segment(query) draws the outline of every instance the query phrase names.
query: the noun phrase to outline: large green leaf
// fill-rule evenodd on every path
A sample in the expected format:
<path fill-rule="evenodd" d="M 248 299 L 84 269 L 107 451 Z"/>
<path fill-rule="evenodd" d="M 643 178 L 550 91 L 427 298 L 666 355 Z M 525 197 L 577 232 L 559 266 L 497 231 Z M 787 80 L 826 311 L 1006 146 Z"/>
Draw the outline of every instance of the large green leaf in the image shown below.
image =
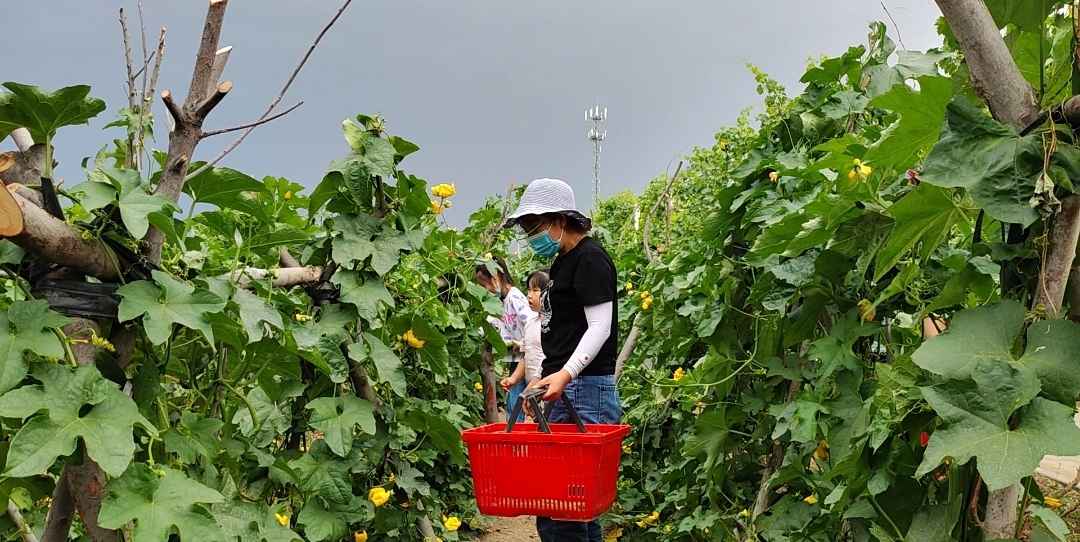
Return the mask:
<path fill-rule="evenodd" d="M 382 280 L 376 277 L 369 277 L 362 279 L 359 272 L 340 269 L 331 277 L 331 282 L 340 288 L 340 298 L 342 302 L 351 304 L 355 306 L 359 315 L 370 323 L 377 320 L 380 306 L 384 304 L 390 307 L 394 307 L 394 300 L 386 288 Z"/>
<path fill-rule="evenodd" d="M 141 425 L 148 433 L 157 434 L 154 426 L 140 415 L 135 403 L 111 382 L 104 379 L 94 366 L 83 366 L 73 370 L 55 365 L 40 365 L 32 374 L 41 384 L 20 387 L 0 396 L 0 417 L 28 419 L 12 439 L 6 462 L 6 476 L 21 477 L 44 474 L 59 457 L 73 454 L 81 438 L 87 453 L 108 475 L 119 476 L 127 468 L 134 454 L 133 425 Z"/>
<path fill-rule="evenodd" d="M 1052 10 L 1063 3 L 1063 0 L 986 0 L 986 5 L 999 28 L 1003 28 L 1011 23 L 1024 30 L 1038 30 Z"/>
<path fill-rule="evenodd" d="M 336 454 L 343 457 L 347 456 L 352 449 L 355 427 L 359 426 L 362 431 L 373 436 L 376 432 L 374 412 L 372 403 L 354 396 L 343 397 L 322 397 L 309 402 L 306 408 L 313 411 L 310 420 L 310 426 L 324 433 L 326 442 L 332 451 Z"/>
<path fill-rule="evenodd" d="M 284 330 L 284 324 L 280 313 L 277 309 L 262 298 L 242 288 L 238 288 L 233 292 L 232 300 L 238 307 L 241 321 L 248 338 L 248 343 L 260 341 L 266 334 L 264 323 L 280 330 Z"/>
<path fill-rule="evenodd" d="M 122 299 L 118 311 L 119 321 L 124 322 L 143 316 L 143 324 L 147 335 L 154 344 L 163 344 L 169 337 L 174 323 L 202 332 L 210 344 L 214 344 L 213 331 L 206 315 L 220 312 L 224 309 L 226 302 L 216 295 L 208 291 L 199 289 L 178 280 L 166 273 L 156 270 L 152 272 L 153 281 L 136 281 L 123 286 L 116 291 Z"/>
<path fill-rule="evenodd" d="M 344 504 L 351 502 L 353 497 L 351 477 L 349 473 L 352 467 L 352 462 L 346 459 L 340 459 L 330 452 L 326 443 L 322 441 L 316 441 L 309 452 L 289 462 L 289 466 L 295 474 L 298 487 L 305 493 L 309 495 L 316 495 L 330 503 Z"/>
<path fill-rule="evenodd" d="M 401 251 L 412 246 L 410 236 L 398 230 L 391 224 L 382 222 L 375 218 L 367 215 L 337 217 L 334 224 L 336 232 L 332 245 L 332 254 L 335 261 L 342 264 L 358 263 L 363 265 L 370 256 L 372 269 L 381 276 L 387 273 L 398 263 Z"/>
<path fill-rule="evenodd" d="M 238 210 L 262 219 L 267 218 L 263 206 L 259 204 L 258 197 L 269 193 L 265 185 L 249 175 L 229 168 L 213 167 L 184 182 L 183 191 L 197 203 L 208 203 L 218 207 Z M 191 166 L 193 170 L 201 167 L 202 163 L 196 163 Z"/>
<path fill-rule="evenodd" d="M 121 529 L 130 522 L 134 522 L 132 542 L 159 542 L 169 539 L 169 534 L 175 532 L 182 540 L 223 541 L 227 539 L 218 527 L 214 519 L 202 505 L 223 502 L 224 498 L 220 493 L 189 478 L 181 472 L 167 467 L 152 468 L 143 464 L 134 464 L 119 478 L 110 482 L 100 510 L 99 523 L 104 528 Z"/>
<path fill-rule="evenodd" d="M 812 343 L 808 352 L 809 358 L 818 361 L 821 365 L 817 372 L 818 376 L 826 379 L 839 369 L 857 370 L 861 363 L 859 357 L 854 354 L 853 349 L 855 344 L 859 339 L 873 334 L 879 330 L 878 325 L 860 322 L 857 315 L 852 312 L 845 317 L 837 319 L 828 336 L 822 338 Z"/>
<path fill-rule="evenodd" d="M 907 85 L 896 85 L 888 92 L 871 101 L 871 106 L 889 110 L 901 117 L 886 129 L 880 138 L 865 155 L 864 160 L 876 169 L 899 171 L 912 167 L 937 140 L 942 128 L 946 107 L 953 93 L 953 82 L 947 78 L 935 76 L 925 76 L 918 79 L 919 91 L 914 90 Z"/>
<path fill-rule="evenodd" d="M 286 412 L 276 403 L 259 387 L 254 387 L 246 395 L 241 405 L 237 410 L 232 420 L 238 427 L 241 434 L 248 438 L 252 445 L 258 447 L 265 447 L 289 428 L 290 419 Z"/>
<path fill-rule="evenodd" d="M 711 470 L 723 456 L 724 446 L 730 436 L 726 412 L 723 408 L 711 408 L 698 417 L 694 424 L 694 434 L 687 439 L 683 448 L 683 453 L 690 457 L 701 455 L 705 455 L 704 469 Z"/>
<path fill-rule="evenodd" d="M 161 436 L 169 452 L 177 454 L 184 464 L 194 464 L 199 456 L 211 461 L 215 458 L 221 447 L 220 431 L 225 424 L 222 420 L 210 418 L 205 418 L 196 413 L 190 412 L 184 412 L 180 418 L 179 423 L 169 428 Z"/>
<path fill-rule="evenodd" d="M 1025 312 L 1022 305 L 1012 300 L 993 305 L 962 311 L 955 316 L 947 332 L 924 343 L 912 356 L 913 361 L 924 369 L 948 378 L 959 379 L 967 378 L 979 362 L 985 360 L 997 360 L 1033 374 L 1040 382 L 1044 395 L 1063 404 L 1073 404 L 1080 395 L 1080 372 L 1075 370 L 1075 353 L 1080 350 L 1080 325 L 1066 320 L 1041 321 L 1033 323 L 1027 331 L 1026 346 L 1022 354 L 1017 355 L 1014 350 L 1016 340 L 1023 330 Z"/>
<path fill-rule="evenodd" d="M 294 542 L 304 540 L 287 526 L 282 526 L 276 521 L 275 513 L 287 512 L 281 504 L 269 507 L 261 503 L 252 503 L 238 500 L 230 502 L 213 505 L 212 510 L 214 518 L 229 542 Z"/>
<path fill-rule="evenodd" d="M 138 171 L 108 167 L 104 167 L 99 170 L 108 181 L 108 185 L 93 179 L 76 187 L 84 194 L 83 204 L 95 208 L 101 207 L 102 201 L 106 204 L 115 203 L 119 208 L 122 221 L 130 234 L 137 239 L 141 239 L 148 231 L 151 214 L 160 213 L 168 217 L 175 208 L 165 198 L 148 193 Z M 113 190 L 111 196 L 107 196 L 110 185 Z"/>
<path fill-rule="evenodd" d="M 949 57 L 947 53 L 900 50 L 896 52 L 896 63 L 883 62 L 869 66 L 863 70 L 866 93 L 873 98 L 882 95 L 899 85 L 904 84 L 907 79 L 915 79 L 928 75 L 938 75 L 937 63 Z"/>
<path fill-rule="evenodd" d="M 303 528 L 305 537 L 311 542 L 338 541 L 349 538 L 349 524 L 359 523 L 366 519 L 368 507 L 360 497 L 353 496 L 351 502 L 344 504 L 334 504 L 328 508 L 319 498 L 311 498 L 306 501 L 298 516 L 298 522 Z"/>
<path fill-rule="evenodd" d="M 945 458 L 951 458 L 961 465 L 975 457 L 979 472 L 991 491 L 1006 487 L 1033 473 L 1045 455 L 1080 455 L 1080 430 L 1073 421 L 1074 408 L 1038 396 L 1040 385 L 1033 373 L 1017 369 L 1004 362 L 993 360 L 980 360 L 972 367 L 969 379 L 948 381 L 939 385 L 922 389 L 924 397 L 933 409 L 943 418 L 945 425 L 933 434 L 916 475 L 921 476 L 936 468 Z M 1018 420 L 1016 428 L 1010 429 L 1010 418 L 1015 412 Z"/>
<path fill-rule="evenodd" d="M 429 411 L 418 408 L 411 408 L 400 418 L 403 422 L 417 432 L 426 434 L 437 447 L 449 454 L 454 463 L 462 464 L 466 461 L 458 428 L 454 427 L 445 417 L 434 411 Z"/>
<path fill-rule="evenodd" d="M 992 217 L 1002 221 L 1029 225 L 1039 217 L 1031 202 L 1034 195 L 1036 178 L 1043 166 L 1043 147 L 1041 138 L 1038 134 L 1021 137 L 1013 129 L 994 120 L 963 96 L 958 96 L 947 107 L 947 120 L 942 137 L 927 157 L 921 179 L 928 183 L 944 187 L 962 187 L 969 191 L 976 203 Z"/>
<path fill-rule="evenodd" d="M 358 342 L 349 346 L 349 353 L 351 358 L 359 362 L 370 357 L 376 368 L 376 377 L 379 383 L 388 383 L 393 391 L 399 396 L 406 397 L 406 381 L 400 358 L 377 337 L 369 333 L 363 333 L 363 343 Z"/>
<path fill-rule="evenodd" d="M 6 311 L 0 311 L 0 389 L 0 393 L 6 392 L 20 383 L 27 374 L 27 366 L 23 354 L 29 351 L 48 358 L 61 358 L 65 355 L 63 346 L 53 329 L 61 327 L 68 323 L 68 319 L 50 310 L 47 302 L 43 300 L 14 302 Z"/>
<path fill-rule="evenodd" d="M 963 221 L 965 216 L 948 191 L 931 185 L 920 185 L 889 208 L 887 213 L 893 217 L 895 224 L 887 242 L 879 251 L 876 258 L 874 280 L 879 280 L 887 273 L 910 251 L 917 245 L 920 258 L 926 260 L 941 243 L 948 237 L 954 225 Z"/>
<path fill-rule="evenodd" d="M 51 139 L 59 128 L 70 125 L 84 124 L 105 110 L 106 106 L 103 100 L 88 97 L 90 90 L 89 86 L 79 85 L 62 88 L 51 93 L 41 91 L 38 87 L 11 82 L 3 83 L 8 92 L 0 94 L 0 140 L 4 139 L 14 130 L 21 127 L 27 128 L 35 140 L 41 142 Z"/>
<path fill-rule="evenodd" d="M 771 256 L 796 257 L 811 248 L 825 243 L 841 225 L 859 214 L 853 201 L 828 191 L 819 190 L 804 204 L 793 209 L 777 222 L 770 225 L 755 239 L 753 246 L 747 257 L 750 262 L 756 264 L 766 263 Z"/>
<path fill-rule="evenodd" d="M 358 156 L 371 174 L 387 179 L 393 177 L 396 151 L 391 142 L 347 119 L 342 123 L 345 137 L 356 156 Z"/>

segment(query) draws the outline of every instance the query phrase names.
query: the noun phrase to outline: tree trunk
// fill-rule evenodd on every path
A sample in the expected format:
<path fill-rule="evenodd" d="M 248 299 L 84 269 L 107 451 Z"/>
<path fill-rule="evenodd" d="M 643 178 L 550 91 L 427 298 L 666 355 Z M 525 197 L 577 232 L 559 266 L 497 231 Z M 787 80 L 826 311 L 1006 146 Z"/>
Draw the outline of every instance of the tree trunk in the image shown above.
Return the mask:
<path fill-rule="evenodd" d="M 632 326 L 622 347 L 618 354 L 616 361 L 615 374 L 616 383 L 617 382 L 625 365 L 635 348 L 638 340 L 642 332 L 640 324 L 642 317 L 642 313 L 638 313 L 633 322 Z"/>
<path fill-rule="evenodd" d="M 1068 280 L 1076 252 L 1078 237 L 1080 237 L 1080 195 L 1073 194 L 1064 198 L 1049 233 L 1050 246 L 1039 277 L 1038 287 L 1033 304 L 1035 308 L 1043 307 L 1047 318 L 1059 318 L 1062 314 L 1062 306 Z"/>
<path fill-rule="evenodd" d="M 1000 32 L 983 0 L 935 0 L 962 48 L 971 73 L 971 80 L 976 91 L 987 103 L 994 117 L 1021 130 L 1038 117 L 1038 108 L 1032 86 L 1024 79 L 1001 36 Z"/>
<path fill-rule="evenodd" d="M 42 542 L 65 542 L 68 538 L 70 527 L 74 514 L 74 500 L 71 494 L 68 482 L 68 474 L 65 469 L 61 474 L 56 483 L 47 516 L 42 536 Z"/>
<path fill-rule="evenodd" d="M 783 445 L 777 440 L 773 440 L 770 451 L 766 459 L 766 463 L 755 500 L 751 518 L 755 519 L 766 512 L 770 505 L 770 486 L 769 481 L 775 471 L 782 463 L 785 451 Z M 789 381 L 785 403 L 790 403 L 798 393 L 801 387 L 801 382 L 797 381 Z"/>
<path fill-rule="evenodd" d="M 490 345 L 484 345 L 481 354 L 481 364 L 480 369 L 483 387 L 484 399 L 484 418 L 486 423 L 496 423 L 500 421 L 499 409 L 497 391 L 497 382 L 494 367 L 494 358 Z"/>

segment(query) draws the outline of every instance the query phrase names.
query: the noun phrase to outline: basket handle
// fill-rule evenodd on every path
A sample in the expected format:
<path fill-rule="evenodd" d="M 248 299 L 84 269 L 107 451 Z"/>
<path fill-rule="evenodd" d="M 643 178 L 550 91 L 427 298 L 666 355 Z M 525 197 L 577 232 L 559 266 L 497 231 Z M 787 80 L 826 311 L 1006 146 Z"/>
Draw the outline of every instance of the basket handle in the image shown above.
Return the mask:
<path fill-rule="evenodd" d="M 542 409 L 538 401 L 546 392 L 547 386 L 527 389 L 521 393 L 508 420 L 505 432 L 510 433 L 517 421 L 527 400 L 533 412 L 538 414 L 536 418 L 540 432 L 551 433 L 549 423 L 550 403 Z M 571 401 L 565 393 L 561 395 L 561 399 L 572 421 L 577 427 L 580 433 L 586 433 L 586 429 Z"/>

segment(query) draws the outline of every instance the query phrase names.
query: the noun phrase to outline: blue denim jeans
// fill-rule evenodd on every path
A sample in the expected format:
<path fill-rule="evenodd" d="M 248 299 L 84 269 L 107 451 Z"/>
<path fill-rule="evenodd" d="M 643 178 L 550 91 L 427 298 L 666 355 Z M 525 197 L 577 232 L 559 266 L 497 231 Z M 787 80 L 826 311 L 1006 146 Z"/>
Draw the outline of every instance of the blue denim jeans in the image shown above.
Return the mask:
<path fill-rule="evenodd" d="M 618 423 L 622 415 L 622 411 L 614 375 L 580 376 L 567 385 L 563 392 L 570 400 L 582 421 L 586 424 L 611 424 Z M 549 518 L 537 517 L 537 529 L 541 542 L 602 542 L 602 531 L 598 521 L 584 522 L 557 521 Z M 569 414 L 561 401 L 552 401 L 548 419 L 555 423 L 570 422 Z"/>
<path fill-rule="evenodd" d="M 526 384 L 524 380 L 513 386 L 508 390 L 507 405 L 506 410 L 508 419 L 512 413 L 514 408 L 521 393 L 525 390 Z M 525 416 L 524 411 L 519 415 L 518 422 L 524 421 Z"/>

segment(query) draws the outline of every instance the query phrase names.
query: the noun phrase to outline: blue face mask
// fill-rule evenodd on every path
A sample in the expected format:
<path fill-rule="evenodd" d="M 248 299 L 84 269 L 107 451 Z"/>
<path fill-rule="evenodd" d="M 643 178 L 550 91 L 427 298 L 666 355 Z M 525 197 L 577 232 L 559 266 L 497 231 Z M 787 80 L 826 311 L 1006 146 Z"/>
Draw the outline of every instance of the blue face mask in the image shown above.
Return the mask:
<path fill-rule="evenodd" d="M 531 236 L 527 240 L 531 249 L 539 256 L 545 258 L 552 258 L 558 253 L 560 246 L 559 242 L 555 241 L 546 230 Z"/>

